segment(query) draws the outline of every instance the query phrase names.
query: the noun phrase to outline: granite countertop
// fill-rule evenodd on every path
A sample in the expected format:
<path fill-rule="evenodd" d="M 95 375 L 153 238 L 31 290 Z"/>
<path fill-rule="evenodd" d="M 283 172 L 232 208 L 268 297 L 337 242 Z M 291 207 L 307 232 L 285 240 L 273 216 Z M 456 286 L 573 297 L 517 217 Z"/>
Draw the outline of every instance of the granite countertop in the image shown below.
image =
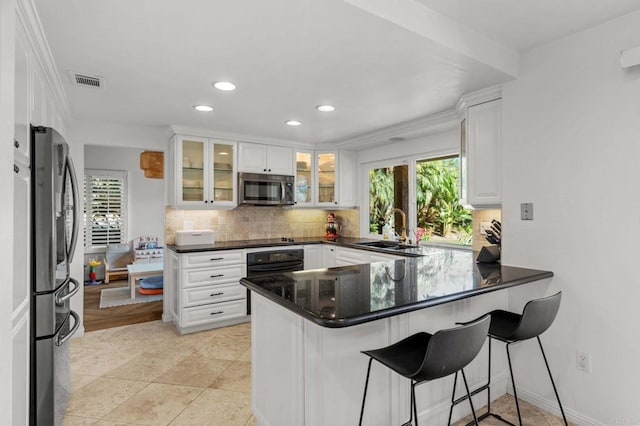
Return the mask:
<path fill-rule="evenodd" d="M 413 246 L 412 248 L 400 249 L 388 249 L 363 246 L 357 244 L 369 242 L 379 242 L 380 240 L 362 238 L 342 237 L 335 239 L 327 239 L 321 237 L 313 237 L 289 239 L 285 240 L 281 239 L 267 239 L 245 240 L 217 242 L 213 244 L 201 245 L 178 246 L 174 244 L 166 247 L 177 253 L 184 253 L 225 250 L 256 248 L 269 247 L 282 247 L 299 245 L 318 244 L 330 244 L 370 251 L 410 257 L 415 256 L 423 256 L 427 254 L 432 250 L 432 246 Z"/>
<path fill-rule="evenodd" d="M 553 272 L 493 264 L 477 264 L 474 260 L 476 254 L 471 251 L 441 248 L 430 248 L 424 256 L 407 258 L 400 260 L 318 270 L 292 272 L 254 278 L 243 278 L 240 283 L 255 292 L 323 327 L 337 328 L 350 326 L 396 315 L 552 277 Z"/>

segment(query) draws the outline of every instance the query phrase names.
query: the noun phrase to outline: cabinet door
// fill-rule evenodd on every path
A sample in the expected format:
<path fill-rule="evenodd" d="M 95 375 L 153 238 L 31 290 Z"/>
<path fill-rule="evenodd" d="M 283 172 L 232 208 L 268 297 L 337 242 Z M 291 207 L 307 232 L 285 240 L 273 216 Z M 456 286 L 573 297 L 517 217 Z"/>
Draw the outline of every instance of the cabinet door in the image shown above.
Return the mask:
<path fill-rule="evenodd" d="M 323 245 L 319 244 L 315 245 L 310 245 L 304 246 L 304 270 L 318 269 L 323 268 Z"/>
<path fill-rule="evenodd" d="M 469 107 L 467 115 L 467 195 L 469 204 L 476 206 L 499 206 L 502 201 L 502 174 L 501 123 L 501 99 Z"/>
<path fill-rule="evenodd" d="M 236 202 L 236 192 L 237 183 L 235 171 L 235 143 L 227 141 L 220 141 L 210 140 L 210 168 L 213 174 L 213 179 L 212 192 L 209 199 L 216 205 L 222 205 L 235 206 Z"/>
<path fill-rule="evenodd" d="M 267 156 L 266 160 L 267 170 L 268 173 L 283 175 L 293 175 L 293 170 L 292 166 L 293 162 L 293 149 L 288 147 L 272 146 L 267 146 Z"/>
<path fill-rule="evenodd" d="M 29 320 L 30 314 L 28 309 L 22 316 L 18 318 L 13 327 L 10 346 L 12 353 L 12 374 L 11 393 L 12 397 L 11 402 L 12 410 L 7 424 L 16 425 L 29 425 L 29 392 L 30 352 L 29 348 L 30 338 L 30 333 Z"/>
<path fill-rule="evenodd" d="M 28 45 L 22 26 L 18 21 L 15 43 L 15 115 L 14 144 L 16 155 L 22 157 L 19 161 L 25 164 L 29 164 L 28 160 L 29 154 L 29 142 L 30 130 L 29 126 L 30 106 L 29 75 L 30 58 L 29 54 Z"/>
<path fill-rule="evenodd" d="M 207 164 L 207 153 L 208 143 L 207 139 L 191 137 L 177 137 L 177 143 L 176 168 L 177 204 L 186 206 L 189 205 L 197 205 L 201 206 L 208 205 L 209 201 L 208 181 L 208 170 L 205 169 Z"/>
<path fill-rule="evenodd" d="M 336 266 L 336 257 L 335 248 L 330 245 L 322 245 L 322 268 L 330 268 Z"/>
<path fill-rule="evenodd" d="M 239 145 L 238 166 L 238 170 L 242 172 L 259 173 L 267 173 L 267 149 L 266 145 L 242 142 Z"/>
<path fill-rule="evenodd" d="M 335 207 L 338 203 L 336 197 L 336 176 L 337 156 L 335 152 L 318 152 L 316 156 L 317 174 L 316 172 L 317 192 L 317 204 L 321 206 L 331 206 Z"/>
<path fill-rule="evenodd" d="M 336 261 L 336 266 L 355 265 L 368 263 L 369 259 L 369 255 L 366 251 L 354 249 L 350 249 L 343 247 L 337 247 L 335 251 Z"/>
<path fill-rule="evenodd" d="M 355 152 L 349 151 L 340 151 L 338 164 L 339 168 L 338 178 L 339 182 L 338 188 L 339 190 L 339 196 L 337 200 L 338 204 L 343 207 L 353 207 L 357 204 L 355 194 L 356 182 L 356 159 Z"/>
<path fill-rule="evenodd" d="M 30 267 L 29 263 L 30 253 L 30 197 L 30 172 L 29 168 L 16 162 L 14 165 L 14 198 L 13 202 L 14 214 L 14 233 L 15 237 L 13 243 L 14 262 L 13 267 L 13 310 L 14 314 L 23 311 L 27 307 L 29 302 L 30 280 Z"/>
<path fill-rule="evenodd" d="M 309 206 L 313 205 L 314 183 L 313 164 L 314 166 L 314 155 L 312 151 L 296 151 L 295 156 L 295 203 L 299 206 Z"/>

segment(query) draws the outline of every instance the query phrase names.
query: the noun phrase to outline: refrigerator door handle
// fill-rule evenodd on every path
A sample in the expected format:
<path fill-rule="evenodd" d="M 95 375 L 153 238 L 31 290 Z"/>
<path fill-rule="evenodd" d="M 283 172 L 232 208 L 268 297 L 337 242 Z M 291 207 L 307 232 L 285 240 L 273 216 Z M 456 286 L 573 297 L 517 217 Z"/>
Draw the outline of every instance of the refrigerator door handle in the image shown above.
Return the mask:
<path fill-rule="evenodd" d="M 73 223 L 71 240 L 67 255 L 68 262 L 71 263 L 76 248 L 79 230 L 78 209 L 78 186 L 74 166 L 71 158 L 67 155 L 65 168 L 69 175 L 71 181 L 71 185 L 73 201 Z"/>
<path fill-rule="evenodd" d="M 58 306 L 63 304 L 78 292 L 80 288 L 78 281 L 73 278 L 68 278 L 68 282 L 73 283 L 74 287 L 64 296 L 60 297 L 56 295 L 55 302 Z"/>
<path fill-rule="evenodd" d="M 66 335 L 62 336 L 56 336 L 55 341 L 56 346 L 61 346 L 68 341 L 77 330 L 80 326 L 80 322 L 79 315 L 75 312 L 72 309 L 70 312 L 70 316 L 74 318 L 74 324 L 73 326 Z"/>

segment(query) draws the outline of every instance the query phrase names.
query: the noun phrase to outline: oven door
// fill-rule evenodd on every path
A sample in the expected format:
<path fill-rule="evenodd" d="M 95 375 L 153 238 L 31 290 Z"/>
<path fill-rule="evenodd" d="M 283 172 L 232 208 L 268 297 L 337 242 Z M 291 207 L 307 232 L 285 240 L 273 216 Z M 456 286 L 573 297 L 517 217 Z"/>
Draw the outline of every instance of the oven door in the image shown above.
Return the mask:
<path fill-rule="evenodd" d="M 304 260 L 295 260 L 297 261 L 281 262 L 269 264 L 249 265 L 247 267 L 247 277 L 249 278 L 275 274 L 283 272 L 292 272 L 304 270 Z M 251 291 L 247 288 L 247 315 L 251 315 Z"/>

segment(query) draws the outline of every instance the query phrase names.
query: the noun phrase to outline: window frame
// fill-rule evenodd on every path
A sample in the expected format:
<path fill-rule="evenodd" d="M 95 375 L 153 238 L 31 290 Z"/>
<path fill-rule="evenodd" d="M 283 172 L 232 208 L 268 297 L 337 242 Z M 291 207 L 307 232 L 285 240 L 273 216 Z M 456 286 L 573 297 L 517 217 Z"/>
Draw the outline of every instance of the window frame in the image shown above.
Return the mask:
<path fill-rule="evenodd" d="M 371 169 L 408 165 L 409 169 L 409 211 L 405 212 L 407 216 L 407 228 L 414 231 L 417 227 L 417 197 L 416 193 L 417 189 L 416 176 L 417 163 L 427 161 L 450 157 L 461 156 L 460 147 L 454 148 L 446 148 L 442 149 L 386 159 L 367 162 L 360 164 L 362 197 L 361 200 L 360 218 L 361 228 L 360 234 L 362 238 L 379 239 L 383 239 L 383 235 L 371 233 L 369 225 L 370 221 L 369 213 L 369 174 Z M 457 244 L 441 242 L 425 242 L 424 245 L 438 246 L 471 250 L 471 246 L 466 246 Z M 407 238 L 415 241 L 415 235 L 409 231 Z"/>
<path fill-rule="evenodd" d="M 100 253 L 106 251 L 107 244 L 94 244 L 91 224 L 89 223 L 91 215 L 91 200 L 88 192 L 89 188 L 87 184 L 89 180 L 99 176 L 115 178 L 122 180 L 120 219 L 120 243 L 124 243 L 128 242 L 128 222 L 129 186 L 128 171 L 124 170 L 94 169 L 84 169 L 84 243 L 85 253 Z"/>

